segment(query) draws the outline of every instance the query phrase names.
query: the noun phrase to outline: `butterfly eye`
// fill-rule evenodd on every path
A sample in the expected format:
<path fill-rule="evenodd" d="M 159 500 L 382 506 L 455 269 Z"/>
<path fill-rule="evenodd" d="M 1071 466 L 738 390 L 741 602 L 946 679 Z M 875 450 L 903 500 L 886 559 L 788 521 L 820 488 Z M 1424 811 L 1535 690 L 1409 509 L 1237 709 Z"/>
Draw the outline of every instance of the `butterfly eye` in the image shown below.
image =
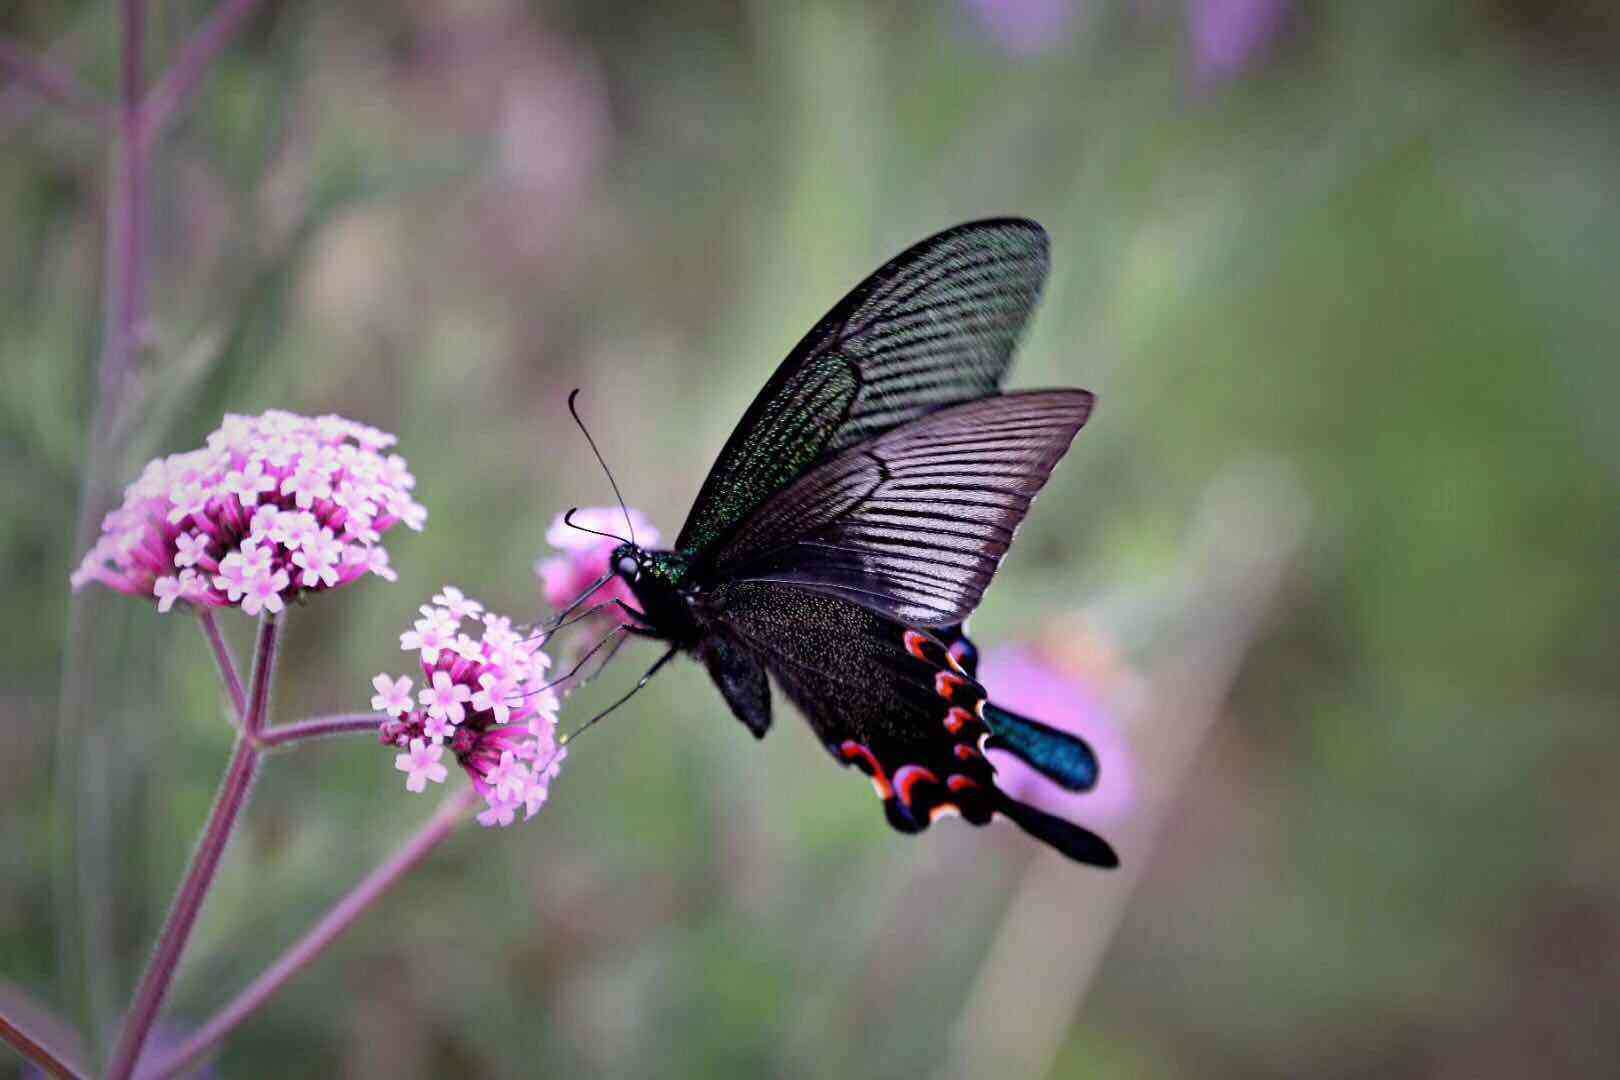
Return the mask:
<path fill-rule="evenodd" d="M 619 576 L 632 580 L 638 577 L 640 568 L 638 560 L 631 556 L 622 556 L 618 561 L 616 571 Z"/>

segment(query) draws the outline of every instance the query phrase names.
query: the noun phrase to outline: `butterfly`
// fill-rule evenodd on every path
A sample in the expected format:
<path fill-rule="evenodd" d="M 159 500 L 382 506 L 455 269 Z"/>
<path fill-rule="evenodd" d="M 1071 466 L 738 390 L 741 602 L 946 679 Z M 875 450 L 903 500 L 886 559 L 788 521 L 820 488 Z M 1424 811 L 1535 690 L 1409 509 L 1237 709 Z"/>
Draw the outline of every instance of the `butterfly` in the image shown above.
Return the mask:
<path fill-rule="evenodd" d="M 947 814 L 980 826 L 1000 815 L 1079 863 L 1118 866 L 1118 856 L 1104 838 L 1002 792 L 986 750 L 1004 749 L 1067 790 L 1087 790 L 1098 780 L 1098 759 L 1082 739 L 996 705 L 976 676 L 978 651 L 964 630 L 1033 500 L 1093 410 L 1094 396 L 1085 390 L 1002 391 L 1014 349 L 1041 291 L 1049 266 L 1049 238 L 1033 221 L 1009 218 L 968 222 L 916 243 L 861 282 L 803 337 L 761 390 L 721 450 L 672 549 L 645 549 L 631 536 L 613 552 L 608 578 L 622 579 L 636 603 L 618 601 L 634 622 L 623 628 L 669 647 L 636 686 L 637 690 L 678 653 L 700 661 L 738 721 L 761 739 L 773 723 L 772 683 L 800 711 L 835 760 L 867 774 L 894 829 L 915 834 Z"/>

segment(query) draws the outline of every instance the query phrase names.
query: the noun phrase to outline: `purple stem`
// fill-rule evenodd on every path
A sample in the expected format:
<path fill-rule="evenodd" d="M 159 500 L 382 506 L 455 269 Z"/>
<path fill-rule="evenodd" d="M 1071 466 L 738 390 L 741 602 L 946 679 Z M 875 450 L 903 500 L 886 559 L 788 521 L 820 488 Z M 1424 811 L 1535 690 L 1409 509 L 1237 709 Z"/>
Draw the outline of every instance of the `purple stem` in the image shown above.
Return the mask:
<path fill-rule="evenodd" d="M 102 123 L 107 121 L 107 111 L 94 94 L 82 85 L 70 69 L 54 63 L 44 56 L 36 56 L 25 46 L 8 38 L 0 38 L 0 68 L 10 72 L 19 84 L 27 87 L 47 100 Z"/>
<path fill-rule="evenodd" d="M 199 620 L 209 643 L 234 710 L 233 718 L 239 727 L 247 708 L 246 694 L 233 657 L 211 608 L 199 608 Z"/>
<path fill-rule="evenodd" d="M 145 0 L 123 0 L 122 90 L 119 105 L 119 134 L 115 154 L 115 174 L 108 213 L 109 240 L 106 253 L 106 298 L 97 418 L 99 425 L 91 437 L 104 452 L 133 386 L 134 370 L 144 318 L 146 199 L 148 161 L 142 103 L 145 30 Z"/>
<path fill-rule="evenodd" d="M 223 51 L 263 0 L 224 0 L 186 43 L 168 71 L 154 87 L 148 99 L 147 109 L 148 137 L 155 138 L 181 108 L 218 55 Z"/>
<path fill-rule="evenodd" d="M 24 1057 L 52 1076 L 76 1079 L 83 1075 L 78 1069 L 68 1064 L 61 1055 L 51 1049 L 40 1040 L 27 1033 L 14 1021 L 0 1014 L 0 1037 L 17 1049 Z"/>
<path fill-rule="evenodd" d="M 159 935 L 157 946 L 134 996 L 125 1023 L 106 1074 L 109 1080 L 126 1080 L 131 1076 L 160 1010 L 232 832 L 246 801 L 261 757 L 252 736 L 262 728 L 281 622 L 272 614 L 261 619 L 247 713 L 218 796 L 167 919 Z"/>
<path fill-rule="evenodd" d="M 379 724 L 386 718 L 376 713 L 360 714 L 343 714 L 315 717 L 299 722 L 278 726 L 259 732 L 258 743 L 262 749 L 275 749 L 306 740 L 353 733 L 378 734 Z"/>
<path fill-rule="evenodd" d="M 466 812 L 477 800 L 477 791 L 470 787 L 445 800 L 425 825 L 333 907 L 316 925 L 178 1048 L 158 1063 L 151 1075 L 158 1080 L 178 1074 L 270 999 L 282 986 L 305 967 L 451 834 Z"/>

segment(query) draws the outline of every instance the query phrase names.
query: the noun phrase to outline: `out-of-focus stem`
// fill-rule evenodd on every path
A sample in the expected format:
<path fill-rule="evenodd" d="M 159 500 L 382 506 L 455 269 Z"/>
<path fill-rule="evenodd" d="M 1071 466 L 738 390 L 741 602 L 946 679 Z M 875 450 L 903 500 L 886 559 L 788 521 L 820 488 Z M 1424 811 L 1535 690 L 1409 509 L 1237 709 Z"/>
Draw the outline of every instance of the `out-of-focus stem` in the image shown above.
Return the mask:
<path fill-rule="evenodd" d="M 288 981 L 316 958 L 392 887 L 450 835 L 477 799 L 476 790 L 470 787 L 447 799 L 422 828 L 326 913 L 322 919 L 218 1013 L 190 1036 L 177 1050 L 157 1064 L 150 1075 L 162 1079 L 178 1074 L 257 1010 Z"/>
<path fill-rule="evenodd" d="M 35 55 L 25 46 L 8 38 L 0 37 L 0 68 L 10 73 L 20 85 L 25 86 L 46 100 L 101 123 L 107 121 L 107 111 L 98 100 L 96 95 L 82 85 L 72 71 L 40 55 Z"/>
<path fill-rule="evenodd" d="M 148 212 L 146 196 L 148 160 L 144 118 L 143 83 L 145 31 L 145 0 L 123 0 L 123 47 L 114 176 L 108 216 L 109 241 L 106 252 L 104 329 L 96 429 L 91 436 L 105 450 L 110 433 L 121 426 L 118 422 L 133 385 L 133 374 L 145 317 L 145 235 Z"/>
<path fill-rule="evenodd" d="M 247 707 L 246 693 L 233 657 L 212 610 L 206 607 L 199 609 L 199 620 L 214 656 L 222 679 L 233 707 L 233 719 L 239 728 Z"/>
<path fill-rule="evenodd" d="M 384 717 L 374 713 L 359 714 L 342 714 L 314 717 L 302 721 L 270 728 L 260 732 L 257 741 L 263 749 L 279 749 L 298 742 L 344 734 L 377 734 L 379 725 Z"/>
<path fill-rule="evenodd" d="M 83 1074 L 79 1069 L 67 1063 L 64 1057 L 47 1046 L 39 1039 L 22 1030 L 18 1023 L 0 1013 L 0 1037 L 17 1049 L 23 1056 L 52 1076 L 78 1079 Z"/>
<path fill-rule="evenodd" d="M 153 88 L 147 100 L 146 115 L 146 134 L 149 140 L 157 138 L 168 123 L 184 105 L 215 59 L 227 46 L 261 4 L 263 0 L 224 0 L 185 44 L 177 58 Z"/>
<path fill-rule="evenodd" d="M 106 1075 L 111 1080 L 125 1080 L 133 1074 L 146 1040 L 157 1018 L 207 894 L 213 882 L 228 840 L 246 802 L 261 757 L 252 737 L 262 726 L 269 699 L 269 683 L 273 675 L 280 621 L 272 614 L 261 619 L 252 681 L 248 695 L 249 707 L 219 794 L 165 924 L 159 934 L 157 946 L 138 987 Z"/>

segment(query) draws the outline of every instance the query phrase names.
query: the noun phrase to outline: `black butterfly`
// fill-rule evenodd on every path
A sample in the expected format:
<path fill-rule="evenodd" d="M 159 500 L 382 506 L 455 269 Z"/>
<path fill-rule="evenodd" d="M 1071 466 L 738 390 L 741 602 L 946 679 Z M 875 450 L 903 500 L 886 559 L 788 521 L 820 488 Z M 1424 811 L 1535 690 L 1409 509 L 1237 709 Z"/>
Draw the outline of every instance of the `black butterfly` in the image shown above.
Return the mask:
<path fill-rule="evenodd" d="M 1092 832 L 1011 798 L 998 788 L 985 748 L 1004 748 L 1068 790 L 1085 790 L 1097 782 L 1097 760 L 1083 740 L 993 705 L 975 677 L 977 654 L 963 631 L 1026 511 L 1091 411 L 1094 395 L 1078 389 L 1002 393 L 1000 386 L 1049 268 L 1047 234 L 1030 220 L 997 219 L 959 225 L 910 247 L 861 283 L 805 336 L 760 392 L 719 455 L 672 550 L 647 550 L 631 540 L 615 550 L 611 566 L 641 604 L 631 630 L 671 646 L 636 687 L 681 651 L 703 662 L 734 714 L 759 738 L 773 719 L 770 680 L 799 708 L 836 760 L 871 776 L 891 826 L 910 834 L 953 812 L 980 826 L 999 813 L 1075 860 L 1106 868 L 1119 864 L 1111 845 Z"/>

